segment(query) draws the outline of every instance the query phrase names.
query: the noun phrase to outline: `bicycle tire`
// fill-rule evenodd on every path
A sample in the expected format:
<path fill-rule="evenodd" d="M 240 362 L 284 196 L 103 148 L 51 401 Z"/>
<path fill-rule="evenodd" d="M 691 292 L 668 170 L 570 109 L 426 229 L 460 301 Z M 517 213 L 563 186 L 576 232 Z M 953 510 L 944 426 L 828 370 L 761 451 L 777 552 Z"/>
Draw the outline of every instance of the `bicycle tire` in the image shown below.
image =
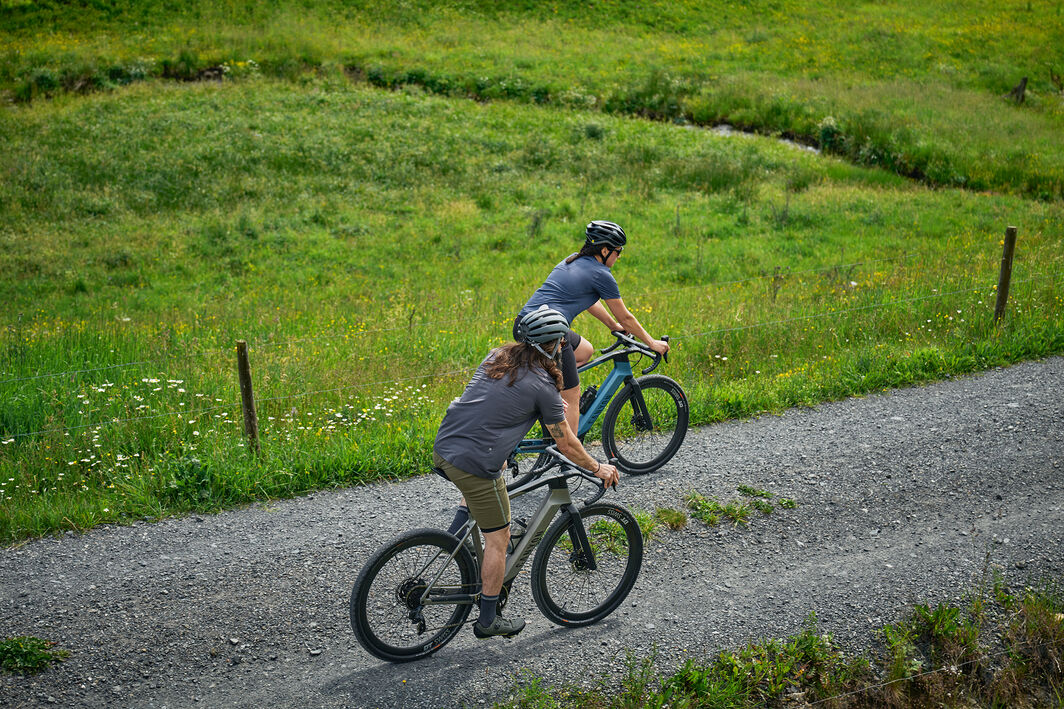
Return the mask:
<path fill-rule="evenodd" d="M 689 409 L 686 396 L 679 384 L 670 378 L 660 375 L 651 375 L 637 378 L 635 382 L 641 392 L 651 418 L 649 422 L 638 421 L 633 402 L 634 389 L 627 384 L 612 400 L 604 416 L 602 426 L 602 443 L 608 457 L 616 460 L 619 468 L 625 473 L 637 475 L 653 472 L 669 461 L 679 449 L 686 435 L 689 422 Z"/>
<path fill-rule="evenodd" d="M 608 616 L 624 601 L 634 585 L 640 571 L 643 557 L 642 533 L 634 516 L 626 508 L 610 503 L 598 503 L 579 509 L 580 515 L 596 558 L 597 569 L 587 570 L 583 556 L 570 531 L 573 520 L 565 513 L 551 525 L 536 551 L 531 570 L 532 593 L 536 605 L 547 619 L 561 626 L 578 627 L 592 624 Z"/>
<path fill-rule="evenodd" d="M 455 537 L 439 530 L 424 528 L 405 532 L 377 551 L 362 568 L 353 587 L 350 602 L 350 621 L 359 644 L 375 657 L 392 662 L 406 662 L 428 656 L 450 641 L 458 633 L 472 609 L 470 604 L 420 606 L 417 601 L 427 584 L 439 572 L 441 562 L 448 565 L 437 585 L 455 593 L 476 593 L 479 581 L 477 565 L 467 548 L 461 548 L 453 560 L 447 558 L 459 543 Z"/>

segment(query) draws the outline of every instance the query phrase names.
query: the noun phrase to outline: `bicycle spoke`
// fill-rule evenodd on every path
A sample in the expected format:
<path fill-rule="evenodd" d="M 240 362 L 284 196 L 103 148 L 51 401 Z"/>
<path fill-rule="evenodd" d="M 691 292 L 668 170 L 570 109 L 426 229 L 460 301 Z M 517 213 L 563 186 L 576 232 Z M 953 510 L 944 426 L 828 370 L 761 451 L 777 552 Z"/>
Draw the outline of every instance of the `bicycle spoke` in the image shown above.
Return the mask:
<path fill-rule="evenodd" d="M 637 380 L 638 392 L 635 387 L 623 390 L 609 407 L 603 422 L 603 441 L 609 453 L 617 458 L 622 469 L 635 474 L 650 472 L 657 469 L 673 456 L 685 437 L 688 423 L 688 412 L 686 399 L 679 385 L 667 378 L 659 376 L 649 376 Z"/>
<path fill-rule="evenodd" d="M 431 582 L 428 598 L 476 592 L 476 569 L 465 554 L 451 558 L 450 552 L 456 542 L 449 535 L 433 530 L 421 530 L 381 551 L 361 573 L 352 594 L 352 624 L 359 639 L 366 648 L 382 659 L 408 659 L 430 653 L 451 638 L 469 614 L 471 604 L 453 602 L 421 603 Z"/>
<path fill-rule="evenodd" d="M 574 548 L 568 526 L 555 526 L 541 544 L 546 545 L 538 553 L 533 565 L 533 594 L 539 607 L 550 620 L 563 624 L 577 625 L 591 623 L 607 615 L 619 605 L 634 584 L 642 560 L 642 539 L 636 522 L 627 511 L 610 504 L 596 504 L 581 509 L 581 518 L 595 561 L 595 569 L 591 570 L 582 549 Z M 618 518 L 626 520 L 623 526 Z"/>

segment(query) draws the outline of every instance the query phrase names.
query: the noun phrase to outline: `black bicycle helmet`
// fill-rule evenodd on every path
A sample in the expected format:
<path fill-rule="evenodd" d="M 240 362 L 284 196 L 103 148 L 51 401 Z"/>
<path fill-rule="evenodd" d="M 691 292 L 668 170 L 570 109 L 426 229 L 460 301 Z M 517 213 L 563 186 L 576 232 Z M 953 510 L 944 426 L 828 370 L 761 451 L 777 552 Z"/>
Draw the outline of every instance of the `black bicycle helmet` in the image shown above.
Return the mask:
<path fill-rule="evenodd" d="M 612 222 L 595 220 L 591 222 L 586 226 L 585 235 L 586 238 L 585 243 L 593 246 L 604 246 L 613 249 L 617 249 L 626 245 L 626 235 L 623 229 L 618 225 Z"/>
<path fill-rule="evenodd" d="M 540 345 L 556 341 L 566 336 L 569 330 L 569 325 L 563 314 L 542 304 L 539 308 L 526 314 L 519 322 L 517 328 L 517 339 L 521 342 L 529 343 L 542 354 L 550 358 L 555 358 L 560 352 L 561 347 L 557 348 L 553 355 L 545 351 Z"/>

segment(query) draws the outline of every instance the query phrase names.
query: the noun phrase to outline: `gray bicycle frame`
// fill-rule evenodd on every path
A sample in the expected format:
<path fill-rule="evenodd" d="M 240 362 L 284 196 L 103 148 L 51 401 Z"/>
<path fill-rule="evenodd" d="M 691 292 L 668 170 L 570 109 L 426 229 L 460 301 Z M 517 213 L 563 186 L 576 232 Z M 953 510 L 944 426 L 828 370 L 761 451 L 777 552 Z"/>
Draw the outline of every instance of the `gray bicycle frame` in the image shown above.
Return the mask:
<path fill-rule="evenodd" d="M 503 583 L 511 582 L 521 570 L 528 557 L 547 531 L 559 511 L 568 515 L 574 522 L 570 529 L 574 549 L 582 549 L 588 570 L 597 569 L 593 550 L 587 538 L 580 514 L 572 500 L 567 481 L 572 475 L 564 470 L 565 466 L 578 467 L 559 455 L 564 469 L 556 475 L 531 481 L 509 493 L 511 501 L 545 485 L 549 490 L 530 520 L 525 533 L 512 551 L 507 554 Z M 479 593 L 429 595 L 447 567 L 446 562 L 428 584 L 420 599 L 422 605 L 474 603 Z M 483 563 L 483 549 L 478 528 L 474 520 L 470 519 L 458 536 L 460 543 L 448 557 L 448 561 L 453 560 L 471 535 L 476 539 L 473 543 L 479 568 Z M 422 570 L 427 569 L 442 554 L 437 554 Z"/>

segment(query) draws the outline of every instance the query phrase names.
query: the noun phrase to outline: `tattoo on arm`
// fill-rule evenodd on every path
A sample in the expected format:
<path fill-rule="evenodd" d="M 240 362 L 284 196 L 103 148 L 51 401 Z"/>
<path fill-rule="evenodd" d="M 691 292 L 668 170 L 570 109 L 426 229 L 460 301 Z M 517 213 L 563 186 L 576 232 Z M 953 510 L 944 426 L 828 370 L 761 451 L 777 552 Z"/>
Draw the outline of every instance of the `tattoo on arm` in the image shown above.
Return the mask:
<path fill-rule="evenodd" d="M 557 441 L 564 437 L 564 431 L 562 427 L 560 422 L 555 424 L 548 424 L 547 427 L 548 433 Z"/>
<path fill-rule="evenodd" d="M 574 454 L 570 456 L 573 461 L 586 469 L 591 469 L 598 463 L 585 451 L 577 438 Z M 563 422 L 547 425 L 547 430 L 556 443 L 561 443 L 565 438 L 565 430 L 572 430 Z"/>

